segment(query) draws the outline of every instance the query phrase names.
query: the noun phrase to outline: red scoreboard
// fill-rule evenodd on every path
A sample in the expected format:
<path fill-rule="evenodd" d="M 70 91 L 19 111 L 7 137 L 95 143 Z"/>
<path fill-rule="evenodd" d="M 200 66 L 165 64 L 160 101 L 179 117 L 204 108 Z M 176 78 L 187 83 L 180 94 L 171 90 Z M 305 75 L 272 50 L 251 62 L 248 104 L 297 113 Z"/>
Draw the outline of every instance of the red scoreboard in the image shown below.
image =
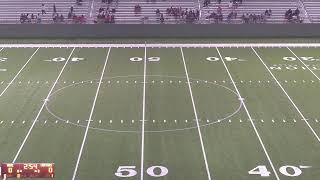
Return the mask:
<path fill-rule="evenodd" d="M 55 168 L 54 163 L 3 163 L 1 164 L 0 165 L 0 177 L 5 178 L 3 179 L 10 178 L 54 178 Z"/>

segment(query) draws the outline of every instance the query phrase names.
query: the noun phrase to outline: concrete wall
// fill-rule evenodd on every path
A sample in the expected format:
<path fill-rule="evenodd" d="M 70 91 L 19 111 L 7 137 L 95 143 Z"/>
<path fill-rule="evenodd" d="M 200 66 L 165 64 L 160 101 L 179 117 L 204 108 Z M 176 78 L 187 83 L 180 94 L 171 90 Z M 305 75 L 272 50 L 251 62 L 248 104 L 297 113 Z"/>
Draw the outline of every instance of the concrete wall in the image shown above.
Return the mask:
<path fill-rule="evenodd" d="M 189 24 L 166 25 L 154 24 L 135 24 L 131 25 L 127 24 L 87 24 L 83 25 L 53 24 L 4 24 L 0 26 L 0 38 L 81 38 L 79 37 L 88 38 L 93 38 L 124 37 L 163 37 L 167 38 L 182 37 L 237 37 L 243 38 L 256 37 L 320 37 L 320 24 L 203 24 L 199 25 Z"/>

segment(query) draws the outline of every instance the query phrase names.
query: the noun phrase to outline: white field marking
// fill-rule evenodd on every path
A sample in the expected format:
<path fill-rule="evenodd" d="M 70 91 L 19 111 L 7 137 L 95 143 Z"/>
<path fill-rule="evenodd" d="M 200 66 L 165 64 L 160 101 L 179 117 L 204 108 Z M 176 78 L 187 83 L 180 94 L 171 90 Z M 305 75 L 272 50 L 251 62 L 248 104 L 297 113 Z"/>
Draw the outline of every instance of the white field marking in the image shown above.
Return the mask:
<path fill-rule="evenodd" d="M 138 44 L 0 44 L 0 48 L 4 47 L 5 48 L 36 48 L 40 47 L 47 48 L 107 48 L 111 47 L 118 48 L 145 48 L 143 47 L 152 48 L 181 48 L 179 47 L 186 48 L 213 48 L 217 47 L 228 48 L 232 48 L 236 47 L 241 48 L 245 48 L 258 47 L 256 48 L 265 47 L 285 47 L 283 48 L 292 47 L 320 47 L 320 43 L 190 43 L 186 44 L 182 43 L 183 44 L 174 43 L 170 43 L 156 44 L 158 43 L 148 44 L 140 43 Z"/>
<path fill-rule="evenodd" d="M 209 180 L 211 180 L 211 176 L 207 160 L 206 152 L 205 150 L 203 141 L 200 127 L 199 120 L 197 112 L 195 105 L 195 104 L 191 87 L 190 82 L 188 71 L 186 65 L 185 59 L 182 47 L 180 47 L 180 49 L 182 57 L 184 67 L 186 76 L 187 78 L 189 91 L 192 103 L 194 114 L 196 121 L 198 132 L 200 140 L 200 142 L 202 150 L 204 161 L 207 173 L 208 179 Z"/>
<path fill-rule="evenodd" d="M 281 180 L 280 179 L 276 170 L 266 149 L 264 144 L 256 127 L 250 114 L 244 101 L 245 100 L 241 100 L 244 108 L 252 126 L 260 143 L 261 147 L 262 147 L 264 152 L 275 175 L 277 180 Z M 235 83 L 234 82 L 233 78 L 226 64 L 223 59 L 223 57 L 220 52 L 218 48 L 216 48 L 217 51 L 227 72 L 237 93 L 238 93 L 239 98 L 242 99 L 242 97 Z"/>
<path fill-rule="evenodd" d="M 88 132 L 92 118 L 95 107 L 95 106 L 101 85 L 101 82 L 104 76 L 105 71 L 109 57 L 111 49 L 110 47 L 108 50 L 108 51 L 103 68 L 97 88 L 92 105 L 91 111 L 89 116 L 88 121 L 85 132 L 83 138 L 83 139 L 79 153 L 76 164 L 73 174 L 72 180 L 75 180 L 77 172 L 82 155 L 83 150 L 86 140 Z"/>
<path fill-rule="evenodd" d="M 44 100 L 42 105 L 32 124 L 22 143 L 13 160 L 12 163 L 16 163 L 15 162 L 17 159 L 28 138 L 31 133 L 31 132 L 41 113 L 47 102 L 48 101 Z M 50 95 L 55 87 L 58 81 L 71 57 L 75 49 L 76 48 L 73 48 L 67 60 L 61 70 L 55 81 L 50 90 L 46 98 L 44 99 L 49 99 Z"/>
<path fill-rule="evenodd" d="M 145 129 L 145 110 L 146 92 L 146 78 L 147 60 L 147 46 L 145 42 L 144 51 L 145 49 L 144 56 L 144 64 L 143 87 L 143 94 L 142 111 L 142 122 L 141 127 L 142 125 L 141 136 L 141 158 L 140 175 L 140 180 L 143 180 L 144 178 L 144 153 Z"/>
<path fill-rule="evenodd" d="M 27 65 L 30 61 L 40 48 L 37 48 L 34 52 L 29 58 L 27 61 L 18 72 L 14 77 L 8 84 L 5 89 L 1 92 L 0 97 L 4 96 L 3 95 L 7 90 L 10 86 L 15 80 L 22 71 Z"/>
<path fill-rule="evenodd" d="M 3 46 L 0 50 L 1 53 L 4 48 Z"/>
<path fill-rule="evenodd" d="M 319 81 L 320 79 L 306 64 L 292 51 L 288 46 L 287 48 L 301 63 L 315 76 Z"/>
<path fill-rule="evenodd" d="M 251 48 L 262 63 L 268 71 L 273 78 L 277 83 L 278 85 L 282 90 L 287 97 L 295 108 L 302 118 L 303 122 L 304 120 L 305 122 L 309 128 L 316 138 L 317 138 L 318 142 L 320 142 L 320 138 L 319 137 L 314 130 L 305 117 L 300 110 L 296 105 L 288 94 L 280 83 L 271 71 L 267 66 L 260 56 L 252 46 Z"/>

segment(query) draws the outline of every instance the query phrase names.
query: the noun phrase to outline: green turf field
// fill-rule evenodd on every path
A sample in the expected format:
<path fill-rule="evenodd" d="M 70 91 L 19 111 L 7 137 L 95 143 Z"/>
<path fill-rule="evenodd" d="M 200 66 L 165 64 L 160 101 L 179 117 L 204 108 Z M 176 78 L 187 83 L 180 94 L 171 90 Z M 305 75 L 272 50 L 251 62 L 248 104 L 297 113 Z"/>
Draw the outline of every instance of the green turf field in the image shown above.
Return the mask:
<path fill-rule="evenodd" d="M 315 180 L 320 178 L 320 47 L 301 44 L 297 48 L 292 44 L 285 45 L 271 44 L 263 45 L 237 44 L 229 45 L 216 44 L 202 46 L 198 44 L 112 45 L 53 45 L 20 45 L 2 45 L 0 56 L 0 162 L 55 162 L 57 180 L 248 180 Z"/>

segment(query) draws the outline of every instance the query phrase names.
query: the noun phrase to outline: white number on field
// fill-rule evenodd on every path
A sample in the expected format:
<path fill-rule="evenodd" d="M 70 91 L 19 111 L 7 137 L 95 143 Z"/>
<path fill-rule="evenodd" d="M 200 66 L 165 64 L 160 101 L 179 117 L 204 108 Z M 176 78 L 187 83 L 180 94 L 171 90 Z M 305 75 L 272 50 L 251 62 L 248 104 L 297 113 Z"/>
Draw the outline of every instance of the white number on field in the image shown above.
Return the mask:
<path fill-rule="evenodd" d="M 137 175 L 136 166 L 119 166 L 115 174 L 116 176 L 121 177 L 132 177 Z M 148 168 L 147 171 L 146 171 L 149 176 L 155 177 L 159 177 L 166 176 L 168 173 L 168 169 L 166 167 L 162 166 L 152 166 Z"/>
<path fill-rule="evenodd" d="M 311 57 L 300 57 L 299 56 L 300 60 L 304 61 L 320 61 L 320 59 L 313 57 L 309 56 Z M 283 60 L 288 61 L 295 61 L 299 60 L 298 58 L 294 57 L 283 57 Z"/>
<path fill-rule="evenodd" d="M 223 60 L 228 61 L 247 61 L 245 60 L 234 57 L 224 57 Z M 218 61 L 221 59 L 218 57 L 207 57 L 206 60 L 208 61 L 215 62 L 213 61 Z"/>
<path fill-rule="evenodd" d="M 4 61 L 8 60 L 8 58 L 2 57 L 0 57 L 0 62 L 6 62 Z"/>
<path fill-rule="evenodd" d="M 311 168 L 311 166 L 301 166 L 297 167 L 297 166 L 286 165 L 279 168 L 279 172 L 284 175 L 290 177 L 294 177 L 298 176 L 302 174 L 302 170 L 301 169 Z M 247 172 L 251 175 L 260 175 L 262 177 L 266 177 L 270 176 L 271 172 L 269 171 L 265 165 L 260 165 L 256 167 L 249 171 Z"/>
<path fill-rule="evenodd" d="M 45 60 L 43 61 L 54 62 L 62 62 L 68 60 L 66 58 L 62 57 L 58 57 L 54 58 L 50 60 Z M 78 62 L 84 60 L 84 58 L 74 57 L 69 61 L 74 62 Z"/>
<path fill-rule="evenodd" d="M 155 62 L 160 61 L 160 57 L 148 57 L 147 60 L 151 62 Z M 129 59 L 131 60 L 130 61 L 136 62 L 141 61 L 142 61 L 145 59 L 141 57 L 133 57 Z"/>

